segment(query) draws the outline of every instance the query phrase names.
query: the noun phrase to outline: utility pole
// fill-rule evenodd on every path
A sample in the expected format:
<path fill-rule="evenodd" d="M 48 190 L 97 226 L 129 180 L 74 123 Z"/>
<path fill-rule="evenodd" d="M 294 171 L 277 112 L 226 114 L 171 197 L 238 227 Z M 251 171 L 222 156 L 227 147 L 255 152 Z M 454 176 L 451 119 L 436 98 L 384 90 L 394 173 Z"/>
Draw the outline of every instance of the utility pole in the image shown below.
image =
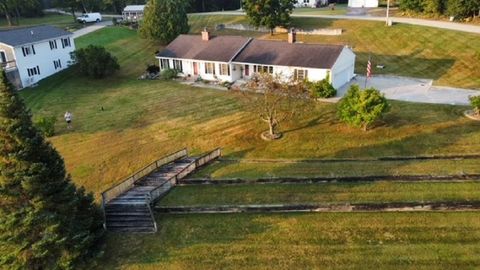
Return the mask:
<path fill-rule="evenodd" d="M 389 26 L 390 26 L 389 18 L 390 4 L 390 0 L 387 0 L 387 4 L 386 19 L 386 25 Z"/>

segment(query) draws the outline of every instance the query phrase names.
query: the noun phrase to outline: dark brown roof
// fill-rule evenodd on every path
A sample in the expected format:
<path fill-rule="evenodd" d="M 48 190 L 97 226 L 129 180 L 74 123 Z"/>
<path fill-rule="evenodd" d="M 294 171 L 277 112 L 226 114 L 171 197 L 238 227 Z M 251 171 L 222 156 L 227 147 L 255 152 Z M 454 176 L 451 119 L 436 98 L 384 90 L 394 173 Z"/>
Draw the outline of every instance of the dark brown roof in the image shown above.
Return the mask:
<path fill-rule="evenodd" d="M 343 49 L 343 46 L 339 45 L 306 44 L 302 43 L 296 43 L 292 44 L 280 41 L 258 40 L 256 39 L 251 41 L 245 49 L 235 57 L 234 62 L 249 63 L 271 65 L 317 68 L 326 69 L 332 68 Z"/>
<path fill-rule="evenodd" d="M 248 38 L 237 36 L 219 36 L 213 37 L 208 41 L 202 41 L 201 35 L 181 35 L 173 41 L 162 51 L 156 56 L 161 57 L 191 59 L 208 61 L 229 62 L 250 39 Z"/>

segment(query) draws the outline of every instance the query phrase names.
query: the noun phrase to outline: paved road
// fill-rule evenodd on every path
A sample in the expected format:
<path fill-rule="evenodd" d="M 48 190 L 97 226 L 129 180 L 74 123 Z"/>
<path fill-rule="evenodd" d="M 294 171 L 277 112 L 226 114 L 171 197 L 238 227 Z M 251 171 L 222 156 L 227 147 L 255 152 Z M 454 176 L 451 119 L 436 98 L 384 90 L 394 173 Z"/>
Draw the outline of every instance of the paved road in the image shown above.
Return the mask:
<path fill-rule="evenodd" d="M 79 37 L 98 30 L 103 28 L 109 25 L 112 25 L 112 21 L 108 20 L 92 24 L 81 29 L 77 30 L 73 32 L 73 38 L 75 39 Z"/>
<path fill-rule="evenodd" d="M 480 26 L 449 22 L 430 20 L 410 18 L 395 17 L 391 17 L 392 22 L 397 23 L 401 23 L 408 24 L 431 27 L 459 31 L 480 34 Z M 292 17 L 318 18 L 333 19 L 359 20 L 374 21 L 380 21 L 385 22 L 385 17 L 363 16 L 339 15 L 314 15 L 292 14 Z M 199 13 L 195 13 L 195 15 L 244 15 L 244 13 L 239 11 L 232 11 L 228 12 L 217 12 Z"/>
<path fill-rule="evenodd" d="M 424 103 L 460 105 L 470 105 L 469 96 L 480 95 L 480 90 L 463 89 L 450 87 L 432 86 L 432 80 L 412 78 L 396 76 L 379 75 L 371 78 L 368 81 L 367 87 L 374 87 L 380 90 L 389 99 L 413 102 Z M 351 84 L 359 84 L 363 89 L 365 82 L 365 76 L 357 76 L 355 79 L 338 91 L 338 96 L 343 96 Z"/>

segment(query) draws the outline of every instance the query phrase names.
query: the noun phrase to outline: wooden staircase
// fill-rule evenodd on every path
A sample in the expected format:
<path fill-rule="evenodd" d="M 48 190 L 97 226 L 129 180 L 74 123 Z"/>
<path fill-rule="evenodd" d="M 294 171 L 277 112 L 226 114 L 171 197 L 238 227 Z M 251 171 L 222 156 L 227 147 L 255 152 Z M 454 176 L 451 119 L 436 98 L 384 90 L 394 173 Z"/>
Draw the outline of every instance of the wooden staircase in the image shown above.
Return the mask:
<path fill-rule="evenodd" d="M 156 201 L 168 193 L 171 188 L 175 186 L 178 180 L 183 178 L 194 171 L 199 167 L 219 157 L 221 153 L 220 149 L 216 149 L 210 153 L 197 158 L 189 157 L 185 148 L 184 149 L 154 162 L 117 185 L 102 193 L 102 201 L 105 217 L 105 226 L 107 230 L 119 232 L 140 232 L 147 233 L 156 232 L 157 228 L 151 207 Z"/>

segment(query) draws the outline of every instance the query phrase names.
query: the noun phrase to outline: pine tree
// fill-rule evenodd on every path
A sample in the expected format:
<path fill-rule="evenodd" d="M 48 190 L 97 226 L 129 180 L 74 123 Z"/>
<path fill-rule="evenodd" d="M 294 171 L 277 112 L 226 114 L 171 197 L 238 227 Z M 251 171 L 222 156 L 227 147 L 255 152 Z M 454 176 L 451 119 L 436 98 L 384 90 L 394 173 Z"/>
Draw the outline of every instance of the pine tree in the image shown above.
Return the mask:
<path fill-rule="evenodd" d="M 157 40 L 164 44 L 167 44 L 175 39 L 179 35 L 188 33 L 189 29 L 187 13 L 187 9 L 188 1 L 180 0 L 149 0 L 145 9 L 145 12 L 143 20 L 140 26 L 140 35 L 145 38 Z"/>
<path fill-rule="evenodd" d="M 90 254 L 87 250 L 94 250 L 102 234 L 101 218 L 91 196 L 85 196 L 83 189 L 77 190 L 66 173 L 63 160 L 51 144 L 45 141 L 41 134 L 33 127 L 30 113 L 6 77 L 5 72 L 1 70 L 0 77 L 0 261 L 0 267 L 5 266 L 12 269 L 70 269 Z"/>

